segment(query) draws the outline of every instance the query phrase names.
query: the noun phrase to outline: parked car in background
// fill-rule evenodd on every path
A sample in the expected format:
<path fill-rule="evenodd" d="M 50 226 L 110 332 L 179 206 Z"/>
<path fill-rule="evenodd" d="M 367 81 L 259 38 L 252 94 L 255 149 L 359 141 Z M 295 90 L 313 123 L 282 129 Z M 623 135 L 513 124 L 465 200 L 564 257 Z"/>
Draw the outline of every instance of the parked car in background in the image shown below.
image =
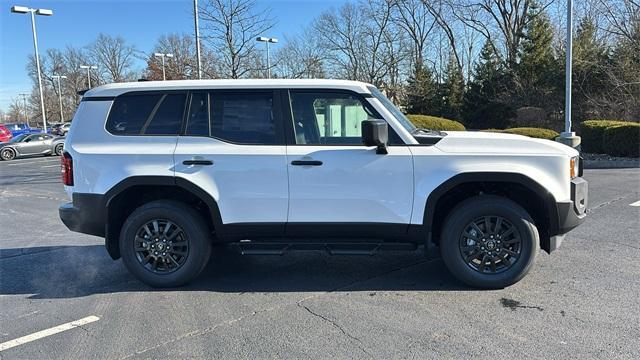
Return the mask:
<path fill-rule="evenodd" d="M 62 136 L 66 136 L 68 132 L 71 125 L 71 123 L 69 122 L 65 122 L 67 123 L 57 124 L 51 127 L 50 133 L 54 135 Z"/>
<path fill-rule="evenodd" d="M 7 123 L 5 125 L 10 132 L 11 132 L 13 137 L 16 137 L 23 134 L 27 134 L 32 133 L 34 129 L 33 129 L 26 123 Z"/>
<path fill-rule="evenodd" d="M 8 142 L 13 136 L 10 130 L 4 125 L 0 125 L 0 143 Z"/>
<path fill-rule="evenodd" d="M 0 144 L 0 159 L 5 161 L 14 159 L 19 157 L 35 155 L 62 155 L 64 148 L 64 144 L 65 138 L 61 137 L 57 137 L 47 134 L 39 133 L 41 134 L 22 134 L 12 138 L 9 142 Z"/>

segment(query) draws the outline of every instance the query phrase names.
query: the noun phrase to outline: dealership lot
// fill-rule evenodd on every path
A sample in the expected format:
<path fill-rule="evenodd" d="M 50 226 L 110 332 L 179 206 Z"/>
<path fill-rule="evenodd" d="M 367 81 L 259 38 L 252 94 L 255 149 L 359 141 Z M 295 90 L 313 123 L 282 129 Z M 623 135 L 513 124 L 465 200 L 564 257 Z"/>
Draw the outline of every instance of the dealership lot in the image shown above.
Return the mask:
<path fill-rule="evenodd" d="M 68 231 L 58 219 L 57 206 L 67 199 L 59 179 L 59 157 L 49 157 L 0 162 L 0 358 L 232 358 L 427 358 L 431 357 L 640 358 L 640 251 L 640 170 L 587 170 L 585 176 L 590 182 L 590 215 L 587 222 L 568 235 L 561 249 L 551 256 L 540 251 L 535 268 L 523 281 L 508 289 L 496 291 L 478 291 L 464 287 L 447 273 L 441 261 L 425 259 L 421 253 L 384 253 L 371 257 L 333 257 L 321 252 L 292 253 L 279 257 L 242 257 L 231 249 L 216 249 L 207 270 L 192 286 L 173 290 L 156 290 L 140 284 L 127 272 L 121 262 L 109 259 L 101 239 Z"/>

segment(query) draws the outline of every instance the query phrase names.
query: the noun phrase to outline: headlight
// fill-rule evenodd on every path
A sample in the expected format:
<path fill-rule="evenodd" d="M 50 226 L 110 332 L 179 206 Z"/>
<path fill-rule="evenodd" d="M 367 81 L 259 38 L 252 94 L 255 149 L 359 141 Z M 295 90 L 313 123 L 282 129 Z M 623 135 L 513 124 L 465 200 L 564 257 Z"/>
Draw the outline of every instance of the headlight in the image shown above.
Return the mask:
<path fill-rule="evenodd" d="M 574 157 L 570 159 L 570 178 L 572 179 L 576 179 L 574 178 L 578 177 L 579 167 L 579 157 Z"/>

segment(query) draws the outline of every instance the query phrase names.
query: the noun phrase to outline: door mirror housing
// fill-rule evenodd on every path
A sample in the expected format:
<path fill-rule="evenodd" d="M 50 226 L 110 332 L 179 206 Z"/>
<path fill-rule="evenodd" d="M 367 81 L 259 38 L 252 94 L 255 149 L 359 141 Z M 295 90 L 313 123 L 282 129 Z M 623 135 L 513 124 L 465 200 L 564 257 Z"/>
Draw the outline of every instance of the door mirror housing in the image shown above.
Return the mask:
<path fill-rule="evenodd" d="M 388 134 L 388 124 L 383 120 L 366 120 L 362 122 L 362 134 L 363 142 L 365 146 L 377 146 L 377 154 L 387 154 Z"/>

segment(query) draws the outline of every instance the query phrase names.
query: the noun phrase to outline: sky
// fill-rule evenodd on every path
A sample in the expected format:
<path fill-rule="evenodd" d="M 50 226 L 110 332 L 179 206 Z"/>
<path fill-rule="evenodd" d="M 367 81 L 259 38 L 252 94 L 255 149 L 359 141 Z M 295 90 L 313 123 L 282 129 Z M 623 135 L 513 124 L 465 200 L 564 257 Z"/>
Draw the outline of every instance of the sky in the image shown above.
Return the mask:
<path fill-rule="evenodd" d="M 10 7 L 16 5 L 53 10 L 53 16 L 36 16 L 36 21 L 39 51 L 41 55 L 49 48 L 61 49 L 67 46 L 82 47 L 93 41 L 99 33 L 122 37 L 142 51 L 150 52 L 156 41 L 162 34 L 179 33 L 193 34 L 192 0 L 60 0 L 56 1 L 0 0 L 0 109 L 7 110 L 13 98 L 18 97 L 18 93 L 30 93 L 32 85 L 26 73 L 26 63 L 28 56 L 34 53 L 30 18 L 28 14 L 10 14 Z M 266 36 L 282 39 L 294 36 L 320 13 L 333 7 L 338 7 L 348 0 L 256 0 L 259 12 L 271 7 L 271 13 L 278 24 Z M 141 68 L 145 65 L 140 62 L 137 67 Z"/>

